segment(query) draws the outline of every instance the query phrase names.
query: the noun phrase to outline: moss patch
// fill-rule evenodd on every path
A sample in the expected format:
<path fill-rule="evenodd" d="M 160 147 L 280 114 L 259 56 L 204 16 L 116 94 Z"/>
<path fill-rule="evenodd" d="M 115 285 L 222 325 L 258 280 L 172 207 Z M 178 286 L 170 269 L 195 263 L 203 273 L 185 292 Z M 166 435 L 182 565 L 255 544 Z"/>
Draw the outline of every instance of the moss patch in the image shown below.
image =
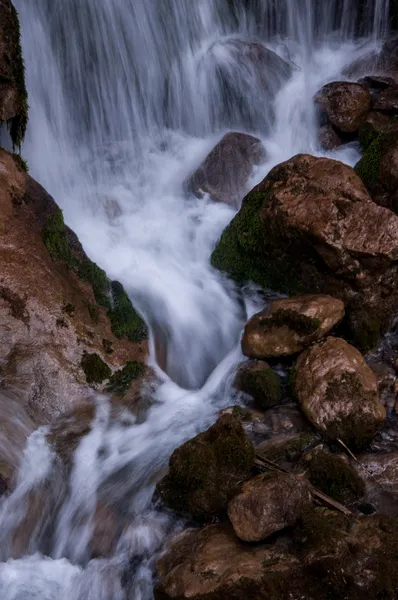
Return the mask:
<path fill-rule="evenodd" d="M 44 229 L 43 236 L 44 242 L 50 254 L 51 258 L 55 261 L 61 261 L 72 267 L 74 266 L 74 262 L 71 250 L 69 244 L 65 225 L 62 210 L 57 207 L 52 215 L 48 218 Z"/>
<path fill-rule="evenodd" d="M 28 98 L 25 81 L 25 67 L 21 45 L 21 37 L 18 13 L 10 1 L 10 6 L 12 14 L 14 32 L 12 37 L 16 36 L 16 44 L 14 50 L 14 74 L 15 84 L 18 90 L 19 102 L 18 110 L 16 116 L 11 119 L 9 126 L 11 139 L 14 147 L 20 148 L 25 136 L 28 120 Z"/>
<path fill-rule="evenodd" d="M 137 361 L 128 361 L 124 367 L 113 374 L 107 386 L 107 391 L 122 396 L 127 392 L 133 380 L 135 380 L 141 377 L 145 374 L 146 370 L 145 364 Z"/>
<path fill-rule="evenodd" d="M 316 452 L 309 464 L 309 477 L 311 482 L 314 486 L 342 504 L 346 504 L 351 503 L 363 497 L 365 493 L 365 485 L 363 481 L 356 472 L 341 457 L 322 451 Z"/>
<path fill-rule="evenodd" d="M 105 272 L 89 259 L 87 258 L 81 262 L 78 267 L 78 274 L 81 279 L 90 283 L 92 286 L 96 302 L 101 306 L 107 308 L 111 308 L 110 291 L 110 284 Z"/>
<path fill-rule="evenodd" d="M 16 165 L 18 170 L 22 172 L 27 173 L 29 172 L 29 168 L 27 163 L 25 159 L 19 154 L 18 153 L 14 153 L 13 152 L 12 157 Z"/>
<path fill-rule="evenodd" d="M 9 304 L 10 313 L 13 318 L 20 320 L 26 324 L 24 325 L 28 325 L 30 319 L 29 314 L 26 308 L 26 299 L 23 298 L 9 288 L 5 286 L 0 286 L 0 297 Z"/>
<path fill-rule="evenodd" d="M 272 313 L 272 323 L 281 326 L 285 325 L 296 332 L 301 335 L 310 335 L 316 332 L 322 323 L 319 319 L 310 317 L 291 309 L 279 309 Z"/>
<path fill-rule="evenodd" d="M 277 405 L 280 403 L 282 395 L 280 378 L 278 374 L 270 368 L 265 367 L 264 369 L 250 368 L 249 364 L 248 368 L 244 369 L 240 378 L 240 389 L 251 396 L 252 396 L 258 406 L 263 409 L 267 409 Z"/>
<path fill-rule="evenodd" d="M 111 377 L 112 372 L 108 365 L 104 362 L 98 354 L 94 353 L 92 354 L 84 353 L 81 362 L 81 366 L 86 376 L 86 380 L 88 384 L 99 384 Z"/>
<path fill-rule="evenodd" d="M 225 414 L 212 427 L 181 446 L 174 451 L 170 459 L 168 475 L 158 484 L 158 490 L 165 503 L 173 509 L 181 513 L 189 514 L 200 519 L 210 519 L 225 512 L 227 504 L 230 499 L 238 489 L 239 484 L 248 476 L 254 464 L 255 454 L 253 446 L 247 438 L 240 421 L 231 415 Z"/>
<path fill-rule="evenodd" d="M 315 548 L 321 548 L 325 550 L 334 548 L 337 542 L 341 539 L 348 528 L 348 521 L 341 513 L 328 511 L 322 508 L 316 508 L 316 509 L 308 511 L 303 515 L 294 533 L 294 539 L 297 546 L 297 550 L 307 552 Z"/>
<path fill-rule="evenodd" d="M 292 437 L 293 438 L 280 443 L 272 443 L 272 439 L 265 447 L 258 449 L 259 454 L 263 457 L 278 464 L 287 462 L 288 463 L 294 463 L 298 461 L 303 454 L 319 443 L 319 437 L 314 432 L 305 432 Z"/>
<path fill-rule="evenodd" d="M 138 343 L 148 338 L 148 330 L 143 320 L 135 310 L 131 302 L 122 285 L 115 280 L 111 285 L 112 303 L 112 308 L 107 312 L 111 323 L 112 330 L 116 337 L 120 338 L 125 337 L 133 341 Z"/>

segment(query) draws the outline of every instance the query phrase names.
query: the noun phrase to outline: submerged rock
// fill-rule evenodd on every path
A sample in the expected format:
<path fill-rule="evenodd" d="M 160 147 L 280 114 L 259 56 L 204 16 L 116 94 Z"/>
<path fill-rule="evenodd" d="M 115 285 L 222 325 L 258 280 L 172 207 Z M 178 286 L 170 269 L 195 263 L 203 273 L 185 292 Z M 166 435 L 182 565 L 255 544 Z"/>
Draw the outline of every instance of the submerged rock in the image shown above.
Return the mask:
<path fill-rule="evenodd" d="M 357 83 L 339 82 L 334 82 L 326 85 L 316 94 L 315 101 L 327 115 L 331 124 L 337 128 L 340 132 L 351 133 L 356 132 L 372 108 L 372 96 L 367 88 Z"/>
<path fill-rule="evenodd" d="M 391 316 L 398 308 L 398 296 L 396 292 L 398 285 L 398 218 L 390 211 L 375 204 L 360 179 L 352 168 L 337 161 L 305 155 L 298 155 L 275 167 L 244 199 L 241 209 L 225 230 L 212 255 L 212 263 L 216 267 L 227 272 L 238 282 L 253 281 L 263 287 L 290 294 L 305 293 L 326 293 L 345 301 L 348 316 L 358 312 L 363 313 L 360 319 L 351 318 L 349 325 L 356 320 L 366 329 L 369 323 L 372 329 L 372 344 L 376 343 L 381 331 L 387 328 Z M 351 328 L 348 337 L 355 342 L 356 331 Z"/>
<path fill-rule="evenodd" d="M 340 300 L 331 297 L 313 294 L 293 297 L 285 299 L 276 300 L 271 303 L 268 309 L 253 316 L 246 325 L 242 341 L 242 350 L 245 355 L 252 358 L 260 358 L 278 357 L 298 353 L 313 342 L 325 336 L 344 316 L 344 303 Z"/>
<path fill-rule="evenodd" d="M 260 140 L 247 134 L 231 132 L 225 135 L 204 160 L 198 169 L 190 178 L 186 184 L 187 190 L 200 198 L 207 192 L 215 201 L 238 206 L 247 191 L 247 184 L 254 166 L 263 162 L 265 158 L 265 150 Z"/>
<path fill-rule="evenodd" d="M 235 387 L 253 397 L 257 407 L 264 410 L 275 406 L 280 403 L 282 394 L 280 377 L 265 361 L 252 361 L 243 365 L 238 371 L 235 381 Z"/>
<path fill-rule="evenodd" d="M 245 483 L 240 493 L 231 500 L 228 505 L 228 515 L 237 536 L 242 540 L 248 542 L 255 542 L 260 541 L 285 528 L 294 525 L 303 514 L 312 507 L 311 487 L 307 480 L 303 477 L 283 473 L 269 476 L 261 475 Z"/>
<path fill-rule="evenodd" d="M 199 519 L 205 519 L 212 518 L 225 512 L 228 502 L 237 490 L 240 483 L 247 478 L 254 463 L 254 449 L 251 443 L 247 438 L 240 421 L 232 415 L 224 414 L 212 427 L 184 444 L 175 450 L 170 458 L 168 475 L 158 484 L 158 490 L 166 505 L 178 512 L 190 514 Z"/>
<path fill-rule="evenodd" d="M 350 447 L 362 447 L 369 443 L 383 423 L 386 417 L 386 412 L 379 400 L 377 380 L 374 374 L 365 362 L 360 352 L 342 339 L 330 337 L 302 353 L 297 361 L 296 370 L 295 388 L 299 402 L 304 412 L 313 425 L 332 439 L 340 439 Z"/>

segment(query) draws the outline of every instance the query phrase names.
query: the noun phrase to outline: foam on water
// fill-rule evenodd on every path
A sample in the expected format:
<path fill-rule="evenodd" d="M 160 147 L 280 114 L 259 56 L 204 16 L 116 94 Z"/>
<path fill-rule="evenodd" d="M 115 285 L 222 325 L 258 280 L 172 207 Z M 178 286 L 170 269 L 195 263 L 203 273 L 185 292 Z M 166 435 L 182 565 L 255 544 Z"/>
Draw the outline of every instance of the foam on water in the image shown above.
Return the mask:
<path fill-rule="evenodd" d="M 340 77 L 344 65 L 376 48 L 387 27 L 388 0 L 368 0 L 366 18 L 359 18 L 355 0 L 332 0 L 323 3 L 306 0 L 254 1 L 249 13 L 225 0 L 51 0 L 14 0 L 21 17 L 30 107 L 30 122 L 23 152 L 32 173 L 60 203 L 67 223 L 75 230 L 89 255 L 114 279 L 120 280 L 151 327 L 151 364 L 156 367 L 163 383 L 154 393 L 144 421 L 127 414 L 112 415 L 107 398 L 98 398 L 96 415 L 90 433 L 79 442 L 68 482 L 47 444 L 44 429 L 30 435 L 14 492 L 0 501 L 0 536 L 4 536 L 0 567 L 0 589 L 3 600 L 149 600 L 152 596 L 152 576 L 155 557 L 168 534 L 184 526 L 173 517 L 156 509 L 151 500 L 156 485 L 174 448 L 213 423 L 219 410 L 232 403 L 234 370 L 242 358 L 238 341 L 245 319 L 258 309 L 260 303 L 253 290 L 242 298 L 231 283 L 210 267 L 210 254 L 220 234 L 234 215 L 233 208 L 204 199 L 187 198 L 183 190 L 184 180 L 230 127 L 260 135 L 268 151 L 267 163 L 255 169 L 248 187 L 260 181 L 271 167 L 297 153 L 325 154 L 319 148 L 313 95 L 324 83 Z M 253 70 L 240 59 L 235 40 L 261 41 L 293 64 L 293 75 L 285 84 L 277 74 L 267 89 L 255 79 Z M 113 558 L 105 560 L 92 559 L 91 542 L 97 501 L 123 513 L 128 524 L 120 533 Z M 48 500 L 28 544 L 17 550 L 15 534 L 37 495 Z M 360 153 L 354 143 L 329 155 L 354 165 Z M 164 344 L 166 374 L 156 364 L 154 336 Z M 226 106 L 224 78 L 233 80 L 233 93 Z M 367 36 L 354 42 L 354 32 Z"/>

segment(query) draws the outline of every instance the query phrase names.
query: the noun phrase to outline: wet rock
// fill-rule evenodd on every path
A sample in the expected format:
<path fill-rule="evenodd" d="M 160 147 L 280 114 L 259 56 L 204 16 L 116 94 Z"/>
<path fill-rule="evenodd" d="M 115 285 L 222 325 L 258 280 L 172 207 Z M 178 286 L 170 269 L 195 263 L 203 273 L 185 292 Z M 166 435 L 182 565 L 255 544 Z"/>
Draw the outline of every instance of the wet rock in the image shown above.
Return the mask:
<path fill-rule="evenodd" d="M 373 107 L 375 111 L 378 111 L 390 113 L 396 113 L 398 110 L 398 87 L 389 87 L 374 94 L 373 99 Z"/>
<path fill-rule="evenodd" d="M 375 374 L 377 379 L 380 399 L 385 407 L 394 408 L 396 397 L 396 393 L 397 377 L 394 368 L 384 363 L 378 363 L 374 364 L 370 363 L 369 366 Z"/>
<path fill-rule="evenodd" d="M 242 366 L 238 372 L 235 381 L 236 388 L 253 397 L 257 406 L 262 409 L 270 408 L 280 403 L 282 394 L 280 377 L 265 361 L 251 361 Z"/>
<path fill-rule="evenodd" d="M 265 158 L 265 150 L 260 140 L 247 134 L 231 132 L 225 135 L 205 159 L 195 173 L 191 176 L 186 185 L 188 191 L 200 198 L 207 192 L 215 201 L 238 206 L 247 191 L 247 184 L 254 166 L 263 162 Z"/>
<path fill-rule="evenodd" d="M 144 363 L 147 355 L 147 345 L 142 336 L 144 326 L 120 284 L 109 282 L 104 272 L 87 258 L 76 236 L 65 226 L 60 209 L 43 188 L 23 171 L 11 155 L 2 150 L 0 156 L 0 326 L 3 333 L 0 355 L 3 385 L 18 388 L 22 405 L 36 424 L 50 423 L 57 415 L 70 412 L 91 395 L 81 363 L 84 353 L 98 355 L 111 371 L 121 368 L 131 359 Z M 112 344 L 113 352 L 108 354 L 103 345 L 104 338 Z M 114 304 L 110 306 L 109 294 L 113 295 Z M 69 304 L 74 310 L 64 311 Z"/>
<path fill-rule="evenodd" d="M 261 475 L 248 481 L 243 485 L 241 493 L 234 497 L 228 504 L 228 515 L 237 536 L 242 540 L 248 542 L 255 542 L 260 541 L 285 528 L 294 525 L 301 516 L 312 507 L 311 488 L 307 480 L 303 477 L 287 474 L 278 474 L 267 476 Z"/>
<path fill-rule="evenodd" d="M 313 295 L 305 295 L 277 300 L 272 302 L 267 310 L 253 316 L 246 325 L 242 341 L 242 350 L 245 355 L 252 358 L 264 358 L 285 356 L 298 353 L 313 342 L 325 336 L 344 316 L 344 305 L 342 301 L 329 296 Z"/>
<path fill-rule="evenodd" d="M 390 453 L 370 454 L 365 454 L 358 457 L 358 472 L 360 476 L 367 480 L 368 490 L 368 497 L 370 501 L 374 502 L 378 505 L 381 512 L 385 512 L 385 509 L 391 510 L 391 502 L 395 507 L 395 514 L 398 515 L 398 506 L 396 505 L 398 498 L 398 452 L 388 452 Z"/>
<path fill-rule="evenodd" d="M 251 443 L 247 438 L 239 420 L 232 415 L 225 414 L 209 429 L 190 440 L 175 450 L 170 458 L 168 475 L 158 484 L 158 490 L 165 504 L 178 512 L 190 514 L 197 518 L 204 519 L 212 518 L 224 512 L 228 502 L 235 492 L 242 481 L 247 478 L 254 463 L 254 449 Z"/>
<path fill-rule="evenodd" d="M 307 431 L 300 433 L 281 433 L 270 439 L 265 440 L 256 446 L 256 453 L 264 458 L 280 465 L 287 463 L 295 463 L 307 452 L 312 448 L 319 443 L 320 439 L 318 435 L 311 431 Z"/>
<path fill-rule="evenodd" d="M 398 285 L 398 219 L 392 212 L 375 204 L 353 169 L 334 160 L 303 155 L 298 155 L 274 168 L 263 181 L 246 196 L 240 210 L 224 232 L 212 255 L 212 262 L 215 267 L 228 272 L 237 282 L 253 281 L 263 287 L 290 294 L 318 292 L 342 299 L 346 303 L 346 311 L 364 313 L 361 322 L 366 329 L 368 320 L 379 334 L 387 328 L 391 317 L 398 309 L 398 297 L 395 291 Z M 350 331 L 351 339 L 355 342 L 355 331 Z"/>
<path fill-rule="evenodd" d="M 392 210 L 398 214 L 398 176 L 397 172 L 398 162 L 398 129 L 394 127 L 386 133 L 377 137 L 368 147 L 363 156 L 354 168 L 363 181 L 376 203 Z"/>
<path fill-rule="evenodd" d="M 341 146 L 344 142 L 344 141 L 339 134 L 331 124 L 327 124 L 322 126 L 319 130 L 318 135 L 318 139 L 321 146 L 324 150 L 333 150 Z"/>
<path fill-rule="evenodd" d="M 380 134 L 384 134 L 393 131 L 398 131 L 398 123 L 396 119 L 389 115 L 383 114 L 382 112 L 372 111 L 367 116 L 365 120 L 361 125 L 359 129 L 358 136 L 362 149 L 366 150 L 370 145 Z"/>
<path fill-rule="evenodd" d="M 339 131 L 350 133 L 356 132 L 372 108 L 372 97 L 368 89 L 360 84 L 344 82 L 334 82 L 326 85 L 316 94 L 315 101 L 327 115 L 332 125 L 336 127 Z"/>
<path fill-rule="evenodd" d="M 112 556 L 116 546 L 118 530 L 118 526 L 116 514 L 110 507 L 102 503 L 98 503 L 96 509 L 94 517 L 94 523 L 93 534 L 91 542 L 91 558 L 104 558 Z"/>
<path fill-rule="evenodd" d="M 28 114 L 27 92 L 25 87 L 24 66 L 20 42 L 20 30 L 17 12 L 10 0 L 0 0 L 0 12 L 1 16 L 0 23 L 0 121 L 7 121 L 10 128 L 10 135 L 15 146 L 20 146 L 23 140 L 27 124 Z"/>
<path fill-rule="evenodd" d="M 379 401 L 377 381 L 374 374 L 365 362 L 360 352 L 342 339 L 330 337 L 302 353 L 299 358 L 296 366 L 297 372 L 295 384 L 296 392 L 301 406 L 308 419 L 320 430 L 333 439 L 340 439 L 350 447 L 360 447 L 369 443 L 383 423 L 386 417 L 385 409 Z"/>
<path fill-rule="evenodd" d="M 366 490 L 364 481 L 350 465 L 344 457 L 321 450 L 315 450 L 307 462 L 308 475 L 310 480 L 314 487 L 319 489 L 327 495 L 339 502 L 343 504 L 348 504 L 363 498 Z"/>
<path fill-rule="evenodd" d="M 48 442 L 52 446 L 64 465 L 72 467 L 73 455 L 79 444 L 82 438 L 90 432 L 93 419 L 95 415 L 95 405 L 86 401 L 72 412 L 61 416 L 52 424 L 47 437 Z"/>

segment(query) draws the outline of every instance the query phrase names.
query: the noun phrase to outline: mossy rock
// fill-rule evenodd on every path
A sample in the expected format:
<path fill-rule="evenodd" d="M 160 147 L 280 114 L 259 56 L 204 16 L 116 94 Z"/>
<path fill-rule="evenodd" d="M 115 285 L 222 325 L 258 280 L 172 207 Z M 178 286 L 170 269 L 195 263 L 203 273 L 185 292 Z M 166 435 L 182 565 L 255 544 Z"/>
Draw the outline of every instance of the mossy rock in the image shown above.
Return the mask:
<path fill-rule="evenodd" d="M 111 282 L 111 289 L 112 305 L 108 313 L 114 335 L 119 338 L 125 337 L 133 341 L 138 343 L 148 338 L 148 330 L 143 320 L 134 308 L 122 285 L 116 281 Z"/>
<path fill-rule="evenodd" d="M 238 372 L 235 384 L 240 390 L 249 395 L 254 399 L 257 406 L 261 409 L 266 410 L 280 404 L 282 396 L 281 383 L 280 376 L 263 361 L 253 361 L 247 364 L 244 364 Z"/>
<path fill-rule="evenodd" d="M 348 531 L 349 525 L 348 519 L 341 513 L 330 510 L 323 508 L 315 508 L 304 513 L 297 526 L 294 532 L 294 541 L 299 552 L 309 552 L 315 549 L 333 550 L 338 542 L 345 536 Z"/>
<path fill-rule="evenodd" d="M 239 484 L 248 477 L 254 464 L 255 454 L 253 446 L 247 438 L 240 421 L 230 414 L 224 414 L 212 427 L 181 446 L 174 451 L 170 459 L 168 475 L 159 483 L 158 490 L 166 505 L 180 513 L 189 514 L 196 518 L 204 520 L 213 518 L 225 513 L 228 501 L 239 490 Z"/>
<path fill-rule="evenodd" d="M 367 189 L 371 192 L 376 189 L 378 185 L 382 185 L 385 183 L 380 181 L 379 173 L 381 161 L 384 153 L 388 151 L 389 149 L 398 145 L 398 131 L 392 131 L 387 133 L 378 135 L 367 148 L 359 162 L 356 164 L 355 169 L 356 173 L 360 176 Z"/>
<path fill-rule="evenodd" d="M 100 384 L 111 377 L 112 373 L 111 369 L 109 367 L 102 359 L 98 354 L 94 353 L 90 354 L 88 353 L 84 353 L 81 362 L 81 366 L 85 374 L 87 383 L 90 385 L 93 384 Z"/>
<path fill-rule="evenodd" d="M 311 317 L 291 309 L 279 309 L 272 313 L 271 321 L 272 325 L 282 326 L 285 325 L 300 335 L 311 335 L 317 331 L 321 324 L 320 319 Z"/>
<path fill-rule="evenodd" d="M 331 453 L 320 450 L 321 451 L 315 452 L 308 465 L 308 472 L 311 483 L 317 488 L 335 500 L 343 504 L 349 504 L 362 498 L 365 494 L 366 489 L 365 484 L 353 468 L 349 466 L 344 459 Z"/>
<path fill-rule="evenodd" d="M 348 306 L 345 318 L 337 332 L 343 336 L 347 341 L 357 347 L 361 352 L 365 354 L 376 347 L 387 324 L 381 322 L 380 316 L 375 315 L 373 310 L 368 310 L 363 306 L 359 306 L 357 302 L 355 305 Z"/>
<path fill-rule="evenodd" d="M 146 370 L 145 364 L 137 361 L 128 361 L 124 367 L 114 373 L 110 379 L 107 387 L 107 391 L 121 396 L 125 394 L 133 381 L 141 377 L 145 374 Z"/>
<path fill-rule="evenodd" d="M 274 439 L 276 440 L 271 439 L 263 442 L 256 448 L 256 452 L 264 458 L 278 464 L 287 463 L 297 463 L 303 455 L 319 443 L 320 437 L 315 433 L 309 431 L 295 435 L 283 436 L 282 440 Z"/>

